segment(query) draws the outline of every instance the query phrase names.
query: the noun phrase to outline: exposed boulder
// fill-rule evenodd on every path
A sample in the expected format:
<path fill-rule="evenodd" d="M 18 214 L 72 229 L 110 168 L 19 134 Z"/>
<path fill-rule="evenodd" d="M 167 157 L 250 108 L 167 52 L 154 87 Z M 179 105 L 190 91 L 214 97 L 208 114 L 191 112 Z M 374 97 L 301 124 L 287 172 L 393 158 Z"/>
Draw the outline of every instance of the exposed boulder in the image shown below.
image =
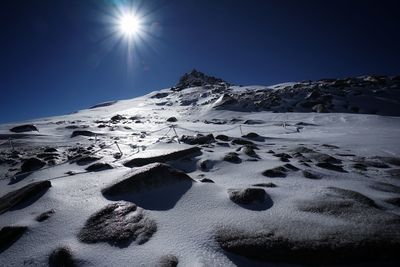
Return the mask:
<path fill-rule="evenodd" d="M 55 212 L 55 210 L 53 209 L 47 211 L 42 213 L 35 218 L 36 221 L 41 222 L 42 222 L 50 218 Z"/>
<path fill-rule="evenodd" d="M 266 122 L 261 120 L 257 120 L 247 119 L 249 120 L 245 120 L 244 123 L 245 124 L 252 125 L 263 124 Z"/>
<path fill-rule="evenodd" d="M 71 133 L 71 138 L 73 138 L 77 136 L 84 136 L 91 137 L 96 135 L 96 133 L 86 130 L 75 130 L 77 131 L 73 131 L 72 135 Z"/>
<path fill-rule="evenodd" d="M 49 259 L 49 267 L 70 267 L 77 266 L 74 262 L 74 261 L 71 250 L 67 247 L 61 247 L 56 249 L 50 254 Z"/>
<path fill-rule="evenodd" d="M 37 131 L 37 132 L 39 131 L 35 125 L 29 124 L 24 124 L 26 125 L 22 125 L 11 128 L 10 131 L 16 133 L 20 133 L 33 131 Z"/>
<path fill-rule="evenodd" d="M 121 180 L 109 186 L 102 190 L 103 195 L 110 196 L 117 196 L 124 193 L 131 193 L 149 190 L 169 184 L 173 184 L 183 182 L 193 183 L 195 181 L 183 172 L 173 168 L 167 164 L 159 163 L 153 163 L 140 168 L 135 169 L 131 172 L 127 173 Z"/>
<path fill-rule="evenodd" d="M 198 162 L 198 167 L 203 171 L 208 171 L 213 167 L 214 163 L 214 162 L 208 159 L 203 159 Z"/>
<path fill-rule="evenodd" d="M 121 115 L 117 114 L 118 115 L 114 115 L 113 118 L 112 116 L 110 120 L 113 122 L 118 122 L 127 118 Z"/>
<path fill-rule="evenodd" d="M 307 170 L 303 170 L 302 172 L 304 177 L 310 179 L 315 179 L 313 180 L 321 179 L 321 175 L 318 174 L 312 171 Z"/>
<path fill-rule="evenodd" d="M 170 117 L 165 121 L 170 122 L 177 122 L 178 121 L 176 117 Z"/>
<path fill-rule="evenodd" d="M 280 166 L 270 169 L 267 170 L 262 173 L 264 176 L 272 178 L 283 178 L 287 176 L 287 174 L 286 174 L 288 171 L 285 167 L 281 166 Z"/>
<path fill-rule="evenodd" d="M 375 182 L 374 184 L 370 185 L 370 188 L 381 191 L 391 193 L 400 194 L 400 187 L 392 184 L 381 182 Z"/>
<path fill-rule="evenodd" d="M 152 236 L 156 232 L 157 228 L 155 221 L 149 218 L 142 208 L 136 206 L 135 204 L 121 201 L 115 203 L 111 203 L 89 217 L 84 226 L 78 234 L 80 241 L 87 243 L 107 242 L 111 245 L 121 247 L 128 247 L 133 240 L 139 245 L 146 243 Z"/>
<path fill-rule="evenodd" d="M 35 182 L 27 185 L 19 189 L 12 191 L 5 195 L 0 198 L 0 214 L 5 212 L 16 207 L 21 204 L 22 206 L 23 204 L 27 205 L 31 204 L 30 202 L 34 201 L 49 188 L 51 187 L 51 181 L 38 181 L 40 182 Z"/>
<path fill-rule="evenodd" d="M 256 158 L 260 158 L 259 157 L 254 150 L 253 146 L 246 145 L 241 148 L 241 151 L 245 154 L 250 157 Z"/>
<path fill-rule="evenodd" d="M 394 205 L 398 207 L 400 207 L 400 197 L 395 197 L 387 199 L 384 201 L 390 204 Z"/>
<path fill-rule="evenodd" d="M 30 158 L 25 160 L 21 166 L 21 173 L 23 173 L 35 171 L 40 169 L 46 165 L 47 164 L 43 161 L 37 158 Z"/>
<path fill-rule="evenodd" d="M 289 159 L 293 157 L 286 153 L 275 153 L 273 156 L 280 158 L 281 161 L 284 162 L 288 162 L 291 160 Z"/>
<path fill-rule="evenodd" d="M 49 147 L 43 150 L 45 151 L 42 152 L 49 153 L 55 153 L 59 151 L 57 149 L 52 147 Z"/>
<path fill-rule="evenodd" d="M 304 240 L 297 240 L 276 234 L 275 232 L 266 230 L 251 232 L 224 227 L 219 229 L 216 236 L 217 243 L 226 251 L 252 259 L 286 263 L 320 265 L 361 263 L 377 261 L 398 260 L 398 252 L 400 248 L 400 241 L 374 237 L 366 237 L 360 240 L 352 240 L 347 236 L 332 235 L 321 237 L 320 239 Z"/>
<path fill-rule="evenodd" d="M 149 164 L 158 162 L 163 163 L 175 160 L 189 156 L 199 154 L 201 153 L 201 149 L 198 147 L 192 147 L 184 149 L 168 153 L 157 156 L 142 158 L 135 158 L 125 162 L 123 165 L 130 168 L 142 166 Z"/>
<path fill-rule="evenodd" d="M 97 162 L 99 163 L 94 163 L 88 166 L 85 170 L 89 172 L 97 172 L 106 170 L 113 169 L 113 168 L 114 167 L 107 163 Z"/>
<path fill-rule="evenodd" d="M 6 250 L 7 249 L 14 243 L 25 233 L 28 228 L 24 226 L 4 226 L 0 231 L 0 253 Z M 0 204 L 2 203 L 1 201 Z"/>
<path fill-rule="evenodd" d="M 256 145 L 251 141 L 239 138 L 234 138 L 231 142 L 231 144 L 236 145 Z"/>
<path fill-rule="evenodd" d="M 348 171 L 344 170 L 342 166 L 338 165 L 325 162 L 319 162 L 321 163 L 317 163 L 316 166 L 318 166 L 318 167 L 334 171 L 340 172 L 344 172 L 344 173 Z"/>
<path fill-rule="evenodd" d="M 161 267 L 175 267 L 177 266 L 179 262 L 177 257 L 173 255 L 170 254 L 162 256 L 159 260 L 159 264 L 156 266 Z"/>
<path fill-rule="evenodd" d="M 136 203 L 145 209 L 160 210 L 167 210 L 173 208 L 178 201 L 191 187 L 195 181 L 193 179 L 183 172 L 173 168 L 167 164 L 159 163 L 155 163 L 144 166 L 140 168 L 136 168 L 129 172 L 112 184 L 102 190 L 102 194 L 107 198 L 111 200 L 124 200 Z"/>
<path fill-rule="evenodd" d="M 328 187 L 325 191 L 321 191 L 318 196 L 318 197 L 312 200 L 299 201 L 298 204 L 299 210 L 309 212 L 320 213 L 338 216 L 343 217 L 350 219 L 357 214 L 366 216 L 370 216 L 374 214 L 373 216 L 381 215 L 378 210 L 379 208 L 373 200 L 362 194 L 358 192 L 351 190 L 334 187 Z M 353 217 L 353 219 L 361 219 L 361 217 Z M 371 213 L 371 208 L 375 211 Z"/>
<path fill-rule="evenodd" d="M 77 159 L 76 162 L 76 164 L 82 166 L 92 163 L 101 159 L 102 157 L 90 155 L 88 155 Z"/>
<path fill-rule="evenodd" d="M 242 162 L 242 161 L 239 157 L 237 153 L 233 152 L 230 152 L 226 154 L 223 158 L 223 160 L 228 162 L 237 164 Z"/>
<path fill-rule="evenodd" d="M 220 134 L 222 135 L 218 135 L 214 138 L 221 141 L 229 141 L 230 139 L 228 136 L 224 135 Z"/>
<path fill-rule="evenodd" d="M 205 183 L 216 183 L 214 181 L 208 178 L 202 178 L 200 181 L 200 182 Z"/>
<path fill-rule="evenodd" d="M 262 203 L 265 199 L 267 195 L 264 189 L 258 188 L 247 188 L 243 189 L 228 189 L 228 194 L 230 199 L 234 202 L 238 204 L 245 204 L 243 205 L 254 203 L 252 202 L 257 202 Z"/>
<path fill-rule="evenodd" d="M 163 92 L 159 92 L 161 93 L 157 93 L 150 97 L 153 98 L 159 99 L 167 97 L 169 94 L 170 93 Z"/>
<path fill-rule="evenodd" d="M 262 183 L 254 184 L 251 186 L 260 187 L 265 187 L 272 188 L 277 187 L 277 185 L 271 182 L 269 183 Z"/>
<path fill-rule="evenodd" d="M 209 144 L 215 142 L 214 136 L 211 134 L 206 135 L 198 134 L 195 136 L 191 136 L 183 135 L 180 139 L 181 142 L 192 145 L 196 145 Z"/>
<path fill-rule="evenodd" d="M 247 134 L 242 136 L 244 138 L 252 139 L 256 139 L 260 137 L 257 133 L 251 132 Z"/>

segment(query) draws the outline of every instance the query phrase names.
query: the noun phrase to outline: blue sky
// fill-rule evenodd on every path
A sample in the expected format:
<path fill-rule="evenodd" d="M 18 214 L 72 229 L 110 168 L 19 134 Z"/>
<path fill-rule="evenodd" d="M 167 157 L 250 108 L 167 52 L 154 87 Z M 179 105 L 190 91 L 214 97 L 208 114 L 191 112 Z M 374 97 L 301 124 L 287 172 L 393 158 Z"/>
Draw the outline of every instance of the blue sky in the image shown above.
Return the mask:
<path fill-rule="evenodd" d="M 117 0 L 14 0 L 2 2 L 0 8 L 0 91 L 1 95 L 0 122 L 20 121 L 33 118 L 69 113 L 104 101 L 131 98 L 159 89 L 173 86 L 182 74 L 194 68 L 224 79 L 235 84 L 272 84 L 280 82 L 371 74 L 400 74 L 400 16 L 398 16 L 399 4 L 395 1 L 344 0 L 340 1 L 252 0 L 243 1 L 233 0 L 196 1 L 192 0 L 129 1 Z M 110 35 L 111 17 L 116 8 L 128 4 L 135 7 L 144 16 L 142 28 L 150 34 L 134 47 L 130 57 L 132 64 L 127 63 L 128 52 L 127 41 L 116 34 Z"/>

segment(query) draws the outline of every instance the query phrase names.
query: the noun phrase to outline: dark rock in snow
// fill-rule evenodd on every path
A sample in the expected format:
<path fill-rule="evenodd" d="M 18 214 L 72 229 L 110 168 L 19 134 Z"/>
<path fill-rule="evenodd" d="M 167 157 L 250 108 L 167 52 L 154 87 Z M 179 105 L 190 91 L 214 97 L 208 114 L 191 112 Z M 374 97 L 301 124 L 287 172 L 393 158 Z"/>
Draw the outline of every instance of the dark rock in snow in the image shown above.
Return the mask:
<path fill-rule="evenodd" d="M 266 121 L 258 120 L 254 120 L 248 119 L 250 120 L 246 120 L 245 119 L 244 124 L 253 125 L 260 124 L 264 124 L 265 122 Z"/>
<path fill-rule="evenodd" d="M 153 98 L 159 99 L 167 97 L 167 96 L 170 94 L 165 92 L 163 93 L 157 93 L 154 95 L 150 97 Z"/>
<path fill-rule="evenodd" d="M 344 172 L 344 173 L 348 171 L 344 170 L 342 166 L 329 163 L 323 162 L 320 163 L 317 163 L 316 166 L 318 166 L 318 167 L 334 171 L 340 172 Z"/>
<path fill-rule="evenodd" d="M 170 254 L 162 256 L 159 260 L 159 264 L 156 266 L 161 267 L 175 267 L 177 266 L 179 262 L 177 257 L 173 255 Z"/>
<path fill-rule="evenodd" d="M 339 149 L 339 147 L 334 145 L 326 144 L 322 144 L 323 148 L 324 147 L 335 149 Z"/>
<path fill-rule="evenodd" d="M 202 178 L 200 181 L 200 182 L 205 183 L 214 183 L 214 181 L 208 178 Z"/>
<path fill-rule="evenodd" d="M 0 231 L 0 253 L 1 253 L 7 249 L 14 243 L 25 233 L 28 228 L 24 226 L 4 226 Z"/>
<path fill-rule="evenodd" d="M 173 168 L 167 164 L 157 163 L 144 166 L 140 168 L 136 168 L 129 172 L 116 182 L 108 186 L 102 190 L 102 194 L 107 198 L 111 200 L 124 200 L 133 202 L 146 209 L 159 210 L 167 210 L 173 208 L 178 201 L 191 187 L 195 181 L 183 172 Z"/>
<path fill-rule="evenodd" d="M 202 159 L 204 160 L 200 160 L 198 163 L 199 168 L 203 171 L 207 171 L 211 169 L 213 167 L 213 163 L 212 161 L 207 159 Z"/>
<path fill-rule="evenodd" d="M 242 136 L 244 138 L 254 139 L 260 137 L 257 133 L 251 132 L 247 134 Z"/>
<path fill-rule="evenodd" d="M 380 168 L 390 168 L 390 166 L 385 163 L 381 162 L 382 161 L 372 160 L 365 160 L 361 162 L 369 167 Z"/>
<path fill-rule="evenodd" d="M 72 135 L 71 133 L 71 138 L 78 136 L 84 136 L 91 137 L 96 135 L 96 133 L 90 131 L 84 130 L 75 130 L 77 131 L 73 131 Z"/>
<path fill-rule="evenodd" d="M 215 142 L 214 136 L 211 134 L 206 135 L 198 134 L 195 136 L 191 136 L 183 135 L 180 139 L 181 142 L 192 145 L 196 145 L 209 144 Z"/>
<path fill-rule="evenodd" d="M 46 164 L 45 162 L 37 158 L 30 158 L 26 160 L 25 160 L 21 166 L 21 171 L 22 173 L 34 171 L 38 170 L 45 166 Z"/>
<path fill-rule="evenodd" d="M 307 154 L 308 153 L 315 153 L 316 151 L 312 149 L 302 146 L 299 146 L 292 150 L 295 153 Z"/>
<path fill-rule="evenodd" d="M 250 204 L 254 202 L 258 202 L 260 203 L 264 201 L 267 194 L 266 193 L 264 189 L 258 188 L 247 188 L 243 189 L 228 189 L 229 198 L 234 202 L 238 204 Z"/>
<path fill-rule="evenodd" d="M 260 187 L 265 187 L 272 188 L 277 187 L 277 185 L 273 183 L 269 182 L 271 183 L 262 183 L 254 184 L 251 186 Z"/>
<path fill-rule="evenodd" d="M 302 172 L 304 177 L 310 179 L 315 179 L 313 180 L 321 179 L 321 176 L 318 174 L 314 172 L 306 170 L 303 170 Z"/>
<path fill-rule="evenodd" d="M 285 167 L 281 166 L 279 166 L 265 171 L 262 173 L 263 175 L 271 178 L 283 178 L 287 176 L 286 172 L 288 171 Z"/>
<path fill-rule="evenodd" d="M 374 184 L 370 185 L 370 188 L 381 191 L 386 192 L 398 194 L 400 194 L 400 187 L 392 184 L 381 182 L 375 182 Z"/>
<path fill-rule="evenodd" d="M 284 153 L 275 153 L 273 156 L 280 158 L 280 160 L 284 162 L 288 162 L 290 161 L 289 159 L 293 157 L 288 154 Z"/>
<path fill-rule="evenodd" d="M 396 166 L 400 166 L 400 158 L 394 157 L 378 157 L 376 158 L 388 164 L 394 165 Z"/>
<path fill-rule="evenodd" d="M 111 121 L 116 122 L 126 119 L 127 118 L 121 115 L 118 114 L 116 115 L 112 117 L 111 116 Z"/>
<path fill-rule="evenodd" d="M 293 171 L 297 171 L 300 169 L 291 164 L 287 163 L 288 164 L 284 164 L 283 167 L 289 170 Z"/>
<path fill-rule="evenodd" d="M 400 207 L 400 197 L 395 197 L 387 199 L 384 201 L 390 204 L 394 205 L 398 207 Z"/>
<path fill-rule="evenodd" d="M 55 212 L 56 211 L 52 209 L 42 213 L 35 218 L 36 221 L 41 222 L 45 221 L 46 220 L 52 216 Z"/>
<path fill-rule="evenodd" d="M 18 133 L 34 131 L 39 131 L 36 126 L 35 126 L 31 124 L 24 124 L 26 125 L 22 125 L 14 127 L 10 129 L 11 132 Z"/>
<path fill-rule="evenodd" d="M 241 150 L 242 151 L 248 156 L 256 158 L 260 158 L 259 157 L 256 153 L 253 148 L 253 146 L 250 146 L 249 145 L 242 147 Z"/>
<path fill-rule="evenodd" d="M 149 190 L 166 185 L 184 182 L 192 183 L 195 181 L 183 172 L 178 170 L 177 170 L 166 164 L 160 163 L 153 163 L 140 168 L 135 169 L 127 174 L 123 179 L 102 190 L 103 195 L 110 196 L 117 196 L 124 193 L 131 193 Z"/>
<path fill-rule="evenodd" d="M 94 162 L 95 161 L 97 161 L 101 159 L 102 157 L 95 156 L 89 155 L 88 156 L 84 156 L 80 158 L 76 161 L 77 165 L 83 166 Z"/>
<path fill-rule="evenodd" d="M 74 263 L 74 261 L 71 250 L 69 248 L 65 247 L 61 247 L 56 249 L 50 254 L 49 259 L 49 267 L 71 267 L 76 266 L 78 265 Z"/>
<path fill-rule="evenodd" d="M 144 158 L 135 158 L 128 161 L 124 163 L 124 166 L 132 168 L 135 167 L 143 166 L 148 164 L 158 162 L 162 163 L 166 162 L 180 159 L 185 157 L 194 155 L 199 154 L 201 153 L 201 149 L 198 147 L 192 147 L 172 152 L 157 156 Z"/>
<path fill-rule="evenodd" d="M 217 135 L 215 138 L 215 139 L 223 141 L 229 141 L 230 139 L 228 136 L 224 135 Z"/>
<path fill-rule="evenodd" d="M 353 168 L 363 171 L 367 171 L 367 166 L 361 163 L 356 163 L 352 165 Z"/>
<path fill-rule="evenodd" d="M 386 170 L 386 173 L 393 177 L 395 177 L 399 179 L 400 179 L 400 169 L 389 169 L 391 170 Z"/>
<path fill-rule="evenodd" d="M 255 145 L 252 141 L 246 140 L 239 138 L 235 138 L 230 142 L 234 145 Z"/>
<path fill-rule="evenodd" d="M 142 208 L 136 206 L 135 204 L 122 201 L 109 204 L 94 214 L 86 221 L 85 225 L 78 234 L 80 241 L 87 243 L 107 242 L 111 245 L 121 247 L 128 247 L 133 240 L 139 245 L 146 243 L 152 236 L 156 232 L 157 228 L 155 221 L 149 218 Z"/>
<path fill-rule="evenodd" d="M 106 163 L 98 162 L 100 163 L 96 163 L 92 164 L 85 169 L 86 171 L 91 172 L 95 172 L 102 171 L 106 170 L 113 169 L 113 166 L 109 165 L 111 164 Z"/>
<path fill-rule="evenodd" d="M 35 182 L 27 185 L 19 189 L 12 191 L 5 195 L 0 198 L 0 214 L 1 214 L 11 209 L 15 208 L 19 205 L 25 205 L 25 206 L 29 205 L 33 202 L 44 193 L 47 189 L 51 187 L 51 181 L 41 181 L 39 182 Z"/>
<path fill-rule="evenodd" d="M 229 162 L 239 164 L 237 163 L 241 163 L 242 160 L 239 157 L 237 153 L 233 152 L 230 152 L 226 154 L 223 158 L 223 160 Z"/>
<path fill-rule="evenodd" d="M 400 248 L 400 242 L 395 240 L 389 240 L 384 238 L 370 237 L 354 241 L 345 236 L 345 237 L 334 235 L 323 237 L 319 240 L 297 240 L 279 235 L 272 231 L 265 231 L 249 232 L 226 227 L 218 229 L 216 240 L 220 247 L 226 251 L 252 259 L 268 261 L 268 264 L 275 262 L 312 265 L 322 266 L 320 265 L 362 263 L 378 261 L 399 260 L 398 252 Z"/>
<path fill-rule="evenodd" d="M 327 154 L 322 153 L 318 152 L 312 152 L 314 153 L 310 153 L 306 156 L 309 158 L 317 161 L 320 162 L 335 164 L 341 164 L 342 162 L 341 160 Z"/>
<path fill-rule="evenodd" d="M 177 122 L 177 118 L 175 117 L 170 117 L 165 121 L 170 122 Z"/>
<path fill-rule="evenodd" d="M 55 153 L 59 151 L 55 148 L 50 147 L 48 148 L 47 148 L 43 151 L 46 153 Z"/>
<path fill-rule="evenodd" d="M 320 213 L 338 216 L 343 216 L 349 218 L 350 213 L 352 217 L 356 214 L 372 215 L 369 209 L 372 208 L 376 211 L 372 212 L 375 216 L 380 216 L 379 212 L 378 207 L 374 201 L 366 196 L 358 192 L 346 189 L 339 188 L 335 187 L 328 187 L 326 191 L 322 195 L 315 199 L 299 202 L 298 206 L 301 211 Z"/>

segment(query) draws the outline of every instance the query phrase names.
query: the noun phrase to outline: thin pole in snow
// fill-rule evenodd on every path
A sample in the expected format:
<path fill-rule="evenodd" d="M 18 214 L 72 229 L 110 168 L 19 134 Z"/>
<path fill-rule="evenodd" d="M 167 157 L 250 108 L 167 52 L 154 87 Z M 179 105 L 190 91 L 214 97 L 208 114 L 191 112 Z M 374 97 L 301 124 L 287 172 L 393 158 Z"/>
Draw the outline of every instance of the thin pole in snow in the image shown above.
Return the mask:
<path fill-rule="evenodd" d="M 239 125 L 241 135 L 243 135 L 242 126 L 243 125 Z"/>
<path fill-rule="evenodd" d="M 175 135 L 177 138 L 178 143 L 180 144 L 179 137 L 175 129 L 175 125 L 171 125 L 172 128 L 175 134 Z"/>
<path fill-rule="evenodd" d="M 119 151 L 121 156 L 123 155 L 123 154 L 116 140 L 115 143 Z"/>
<path fill-rule="evenodd" d="M 14 144 L 13 146 L 12 138 L 9 138 L 9 142 L 13 152 L 14 150 L 15 152 Z"/>

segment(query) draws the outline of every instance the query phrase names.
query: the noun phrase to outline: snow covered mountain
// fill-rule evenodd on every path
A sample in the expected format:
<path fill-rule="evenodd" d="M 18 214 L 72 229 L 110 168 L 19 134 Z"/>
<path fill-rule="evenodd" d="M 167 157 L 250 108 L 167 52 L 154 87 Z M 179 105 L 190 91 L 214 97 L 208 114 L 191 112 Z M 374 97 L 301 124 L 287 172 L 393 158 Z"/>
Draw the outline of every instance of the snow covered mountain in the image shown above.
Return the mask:
<path fill-rule="evenodd" d="M 348 266 L 398 266 L 400 244 L 400 113 L 400 77 L 372 76 L 279 84 L 275 86 L 235 86 L 223 80 L 194 70 L 183 76 L 175 87 L 160 90 L 138 98 L 102 103 L 70 115 L 39 119 L 27 122 L 0 125 L 0 266 L 298 266 L 323 265 Z"/>

